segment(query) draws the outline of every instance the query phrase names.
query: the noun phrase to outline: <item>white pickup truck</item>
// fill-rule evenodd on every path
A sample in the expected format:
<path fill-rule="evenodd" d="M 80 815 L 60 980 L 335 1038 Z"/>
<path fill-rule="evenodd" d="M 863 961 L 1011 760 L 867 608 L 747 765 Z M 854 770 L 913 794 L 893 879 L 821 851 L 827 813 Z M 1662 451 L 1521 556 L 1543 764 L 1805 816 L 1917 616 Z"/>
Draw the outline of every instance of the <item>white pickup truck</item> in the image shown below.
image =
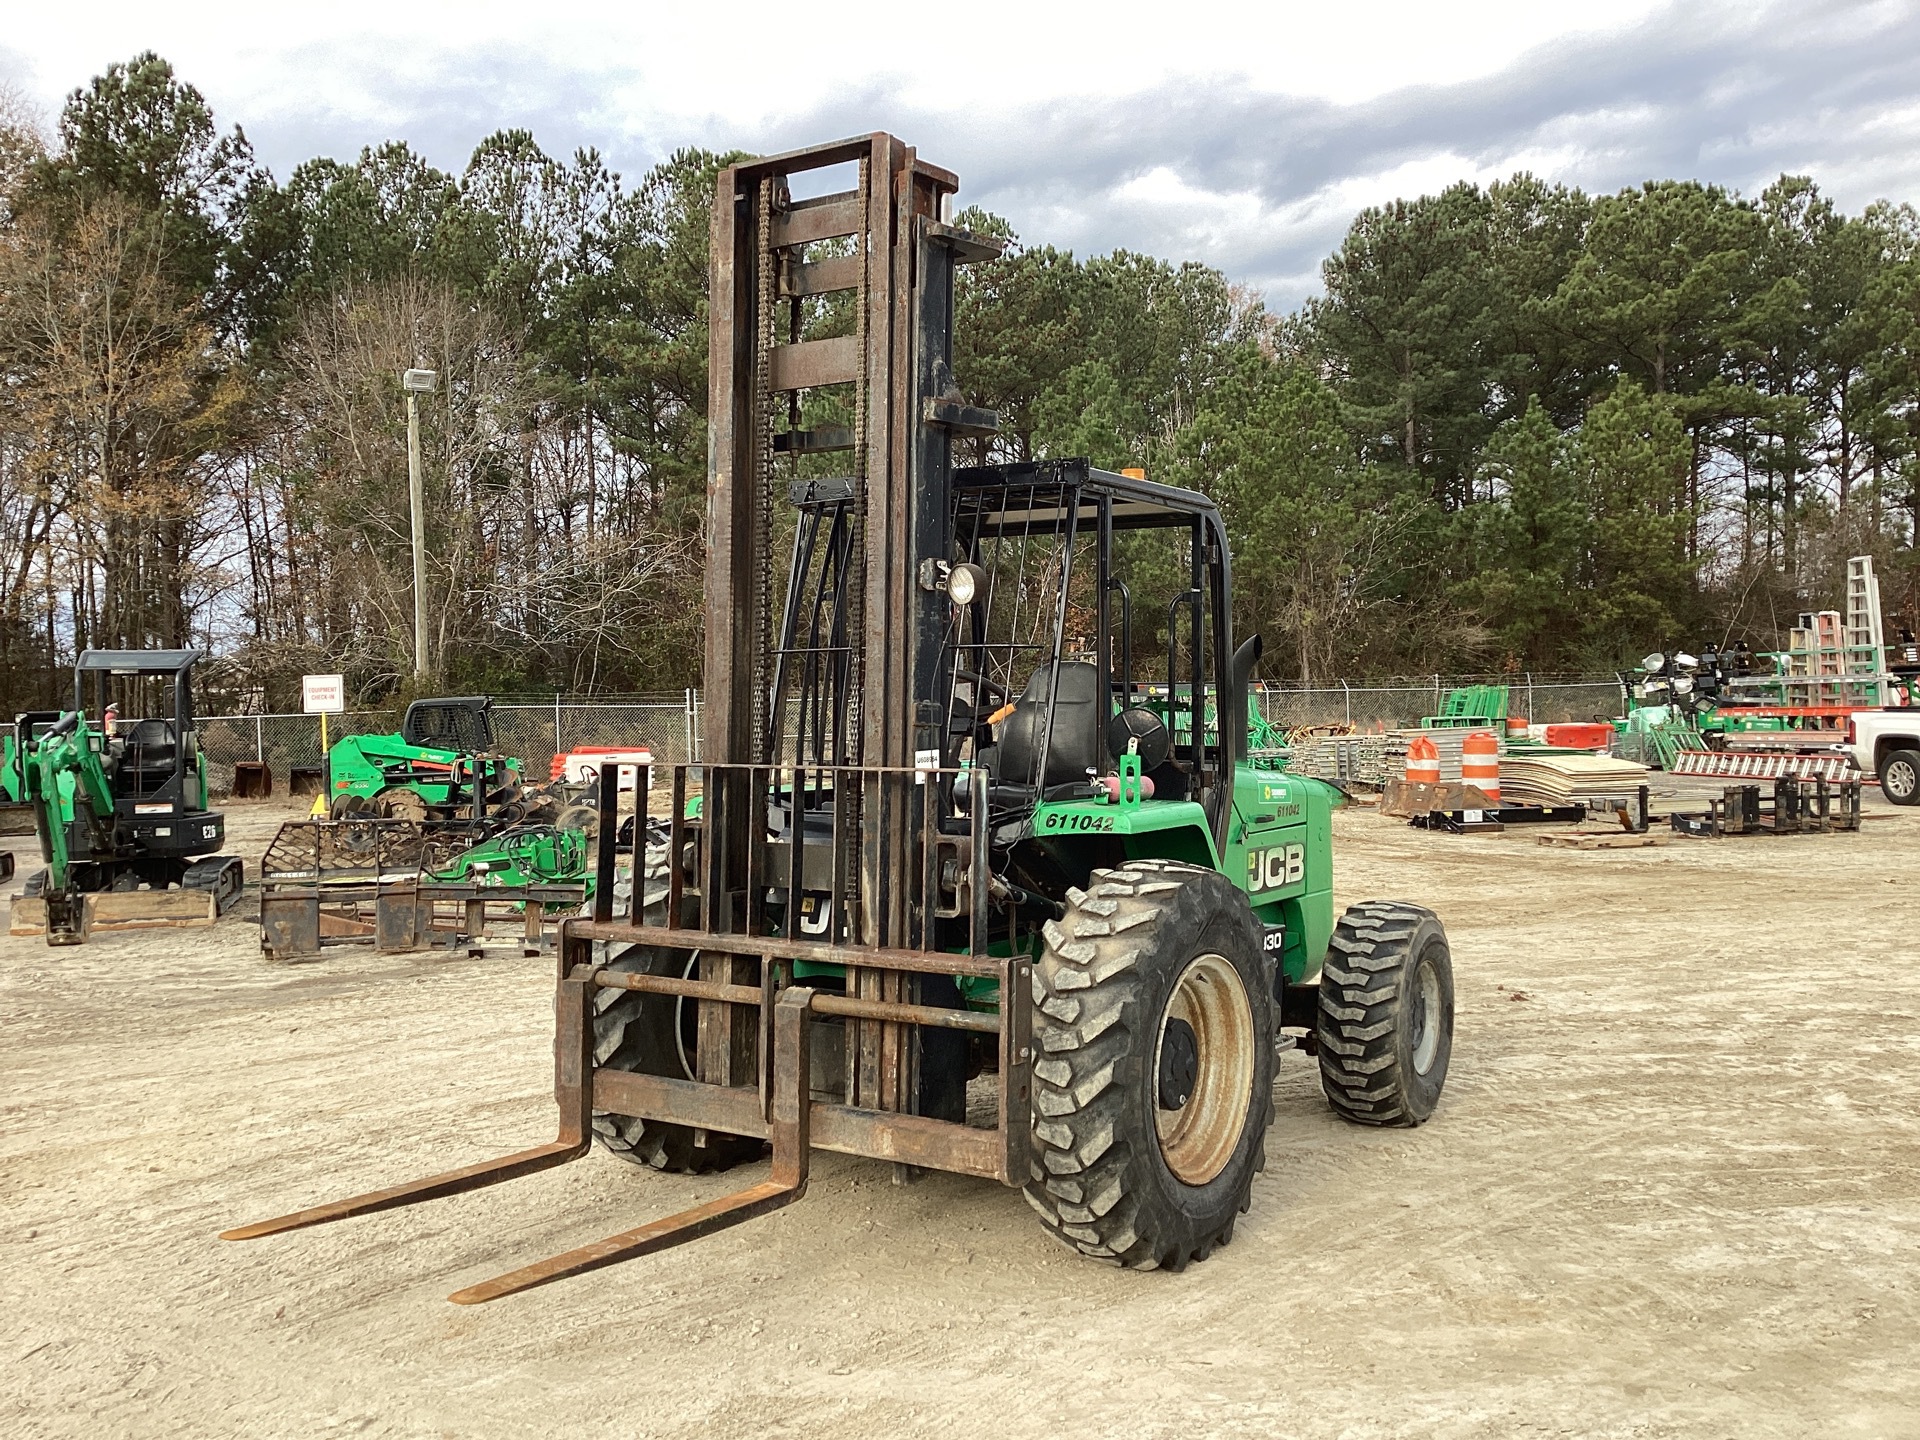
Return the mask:
<path fill-rule="evenodd" d="M 1920 803 L 1920 707 L 1855 712 L 1847 722 L 1846 744 L 1861 772 L 1878 777 L 1884 796 L 1894 804 L 1909 805 Z"/>

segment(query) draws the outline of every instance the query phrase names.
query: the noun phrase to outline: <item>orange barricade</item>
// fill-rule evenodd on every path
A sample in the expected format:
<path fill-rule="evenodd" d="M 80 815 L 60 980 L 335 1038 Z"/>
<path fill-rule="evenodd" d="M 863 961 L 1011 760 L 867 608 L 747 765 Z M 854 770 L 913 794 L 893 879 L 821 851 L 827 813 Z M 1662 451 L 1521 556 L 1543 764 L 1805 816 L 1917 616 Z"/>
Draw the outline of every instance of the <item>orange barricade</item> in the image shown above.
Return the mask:
<path fill-rule="evenodd" d="M 1566 723 L 1546 725 L 1544 733 L 1545 744 L 1559 748 L 1605 750 L 1609 748 L 1614 733 L 1612 725 L 1604 723 Z"/>

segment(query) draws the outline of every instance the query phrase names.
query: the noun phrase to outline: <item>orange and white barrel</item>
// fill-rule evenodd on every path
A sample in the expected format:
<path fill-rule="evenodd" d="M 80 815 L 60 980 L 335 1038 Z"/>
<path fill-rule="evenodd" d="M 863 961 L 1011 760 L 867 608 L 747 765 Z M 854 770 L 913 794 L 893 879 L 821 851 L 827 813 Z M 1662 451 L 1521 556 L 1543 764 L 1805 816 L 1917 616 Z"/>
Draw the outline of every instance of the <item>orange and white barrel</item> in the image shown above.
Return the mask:
<path fill-rule="evenodd" d="M 1431 739 L 1424 735 L 1418 735 L 1411 740 L 1408 747 L 1404 775 L 1406 783 L 1432 785 L 1440 783 L 1440 762 L 1438 748 Z"/>
<path fill-rule="evenodd" d="M 1499 740 L 1491 731 L 1473 731 L 1464 738 L 1462 752 L 1462 782 L 1480 789 L 1494 805 L 1500 802 L 1499 776 Z"/>
<path fill-rule="evenodd" d="M 1526 716 L 1509 715 L 1506 719 L 1506 730 L 1508 741 L 1528 739 L 1529 734 L 1529 722 Z"/>

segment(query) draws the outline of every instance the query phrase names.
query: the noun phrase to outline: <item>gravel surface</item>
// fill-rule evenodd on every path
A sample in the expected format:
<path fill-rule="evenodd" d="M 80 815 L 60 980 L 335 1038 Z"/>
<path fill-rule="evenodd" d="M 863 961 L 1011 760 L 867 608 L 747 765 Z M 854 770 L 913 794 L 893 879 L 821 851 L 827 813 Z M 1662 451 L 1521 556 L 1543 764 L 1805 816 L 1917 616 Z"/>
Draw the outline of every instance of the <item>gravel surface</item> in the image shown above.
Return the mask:
<path fill-rule="evenodd" d="M 212 929 L 101 936 L 80 950 L 0 935 L 0 1430 L 6 1436 L 1123 1436 L 1891 1436 L 1920 1434 L 1915 1268 L 1920 1259 L 1920 809 L 1894 811 L 1874 797 L 1861 835 L 1693 841 L 1606 853 L 1548 850 L 1522 829 L 1498 837 L 1430 835 L 1355 808 L 1335 817 L 1338 899 L 1411 898 L 1441 912 L 1455 947 L 1459 1019 L 1450 1086 L 1435 1120 L 1416 1132 L 1366 1132 L 1330 1116 L 1309 1058 L 1282 1054 L 1267 1169 L 1233 1245 L 1181 1275 L 1122 1273 L 1076 1257 L 1048 1237 L 1016 1192 L 948 1175 L 897 1188 L 881 1164 L 822 1154 L 803 1203 L 713 1239 L 479 1308 L 447 1305 L 451 1289 L 719 1194 L 766 1171 L 693 1179 L 645 1173 L 605 1155 L 463 1198 L 240 1245 L 214 1238 L 222 1227 L 550 1139 L 550 974 L 542 960 L 388 957 L 341 949 L 306 965 L 266 964 L 245 909 Z M 287 809 L 233 806 L 235 846 L 253 860 Z"/>

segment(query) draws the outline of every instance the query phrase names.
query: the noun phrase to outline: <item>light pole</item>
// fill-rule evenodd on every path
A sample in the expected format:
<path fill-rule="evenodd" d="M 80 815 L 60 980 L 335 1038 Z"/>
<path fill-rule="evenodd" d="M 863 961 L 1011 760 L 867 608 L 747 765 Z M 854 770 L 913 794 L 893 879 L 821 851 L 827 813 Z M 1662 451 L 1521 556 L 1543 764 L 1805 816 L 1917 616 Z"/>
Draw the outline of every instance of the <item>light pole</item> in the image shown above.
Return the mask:
<path fill-rule="evenodd" d="M 427 621 L 425 585 L 425 535 L 424 490 L 419 432 L 419 395 L 435 391 L 438 375 L 432 370 L 409 368 L 401 377 L 407 404 L 409 492 L 412 551 L 415 677 L 424 680 L 428 674 Z"/>

